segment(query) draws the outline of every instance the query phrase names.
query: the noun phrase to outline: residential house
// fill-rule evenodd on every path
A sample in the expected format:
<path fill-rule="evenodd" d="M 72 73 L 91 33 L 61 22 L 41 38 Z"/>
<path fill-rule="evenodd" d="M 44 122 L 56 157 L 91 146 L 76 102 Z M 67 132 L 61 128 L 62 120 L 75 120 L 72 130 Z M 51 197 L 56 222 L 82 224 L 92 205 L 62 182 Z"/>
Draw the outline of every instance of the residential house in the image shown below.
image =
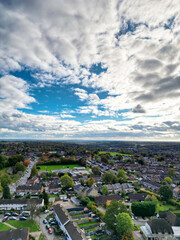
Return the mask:
<path fill-rule="evenodd" d="M 113 184 L 113 192 L 116 194 L 121 192 L 122 191 L 122 187 L 120 183 L 117 183 Z"/>
<path fill-rule="evenodd" d="M 158 218 L 160 219 L 155 219 L 151 220 L 146 223 L 145 222 L 145 226 L 140 227 L 143 234 L 144 239 L 147 240 L 155 240 L 153 239 L 160 240 L 173 240 L 174 238 L 174 233 L 172 228 L 170 224 L 164 219 Z"/>
<path fill-rule="evenodd" d="M 48 192 L 52 194 L 57 194 L 62 191 L 60 190 L 62 189 L 60 185 L 58 184 L 51 184 L 50 183 Z"/>
<path fill-rule="evenodd" d="M 176 198 L 180 198 L 180 188 L 178 187 L 177 187 L 173 189 L 173 196 Z"/>
<path fill-rule="evenodd" d="M 120 195 L 114 194 L 116 195 L 101 196 L 95 197 L 95 202 L 100 205 L 102 205 L 106 204 L 107 201 L 115 200 L 118 201 L 122 201 L 123 200 L 121 196 L 120 198 Z"/>
<path fill-rule="evenodd" d="M 174 213 L 170 211 L 166 211 L 168 212 L 159 212 L 159 217 L 164 219 L 172 226 L 180 226 L 180 214 L 178 213 Z"/>
<path fill-rule="evenodd" d="M 3 240 L 29 240 L 29 228 L 23 228 L 19 229 L 14 229 L 16 230 L 12 229 L 7 231 L 0 231 L 0 239 Z"/>
<path fill-rule="evenodd" d="M 127 192 L 126 193 L 130 192 L 134 192 L 134 187 L 129 183 L 123 183 L 122 186 L 123 191 Z"/>
<path fill-rule="evenodd" d="M 22 195 L 23 194 L 29 194 L 27 193 L 34 194 L 39 194 L 43 192 L 44 188 L 42 185 L 38 184 L 34 185 L 28 185 L 30 186 L 26 185 L 21 185 L 16 188 L 16 191 L 17 193 Z"/>
<path fill-rule="evenodd" d="M 147 194 L 145 193 L 140 193 L 134 194 L 136 193 L 130 193 L 128 196 L 129 200 L 132 202 L 144 202 L 146 197 L 147 197 Z"/>
<path fill-rule="evenodd" d="M 44 199 L 0 199 L 0 210 L 12 210 L 10 209 L 18 210 L 22 210 L 26 209 L 32 204 L 36 204 L 37 208 L 40 208 L 44 206 Z"/>
<path fill-rule="evenodd" d="M 142 181 L 141 183 L 146 187 L 148 187 L 152 189 L 153 190 L 158 191 L 161 185 L 157 183 L 146 181 Z"/>
<path fill-rule="evenodd" d="M 86 239 L 85 235 L 76 223 L 72 221 L 72 220 L 68 213 L 63 207 L 58 204 L 54 208 L 55 218 L 59 226 L 64 233 L 67 239 L 68 240 L 86 240 L 87 238 Z"/>
<path fill-rule="evenodd" d="M 35 176 L 34 177 L 30 179 L 27 181 L 27 185 L 32 185 L 39 184 L 39 178 Z"/>

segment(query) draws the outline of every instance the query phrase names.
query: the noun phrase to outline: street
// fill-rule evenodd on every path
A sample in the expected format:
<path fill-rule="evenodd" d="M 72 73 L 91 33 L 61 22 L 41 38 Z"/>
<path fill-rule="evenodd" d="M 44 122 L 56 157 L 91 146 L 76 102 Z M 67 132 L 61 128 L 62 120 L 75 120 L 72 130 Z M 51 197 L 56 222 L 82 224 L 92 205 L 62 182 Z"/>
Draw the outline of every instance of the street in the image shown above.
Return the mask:
<path fill-rule="evenodd" d="M 16 192 L 16 188 L 20 185 L 25 185 L 27 181 L 27 180 L 29 177 L 30 176 L 32 167 L 37 163 L 38 159 L 37 156 L 34 161 L 31 161 L 29 165 L 26 170 L 26 171 L 22 177 L 16 182 L 15 183 L 11 183 L 9 186 L 10 190 L 10 193 L 13 194 Z"/>

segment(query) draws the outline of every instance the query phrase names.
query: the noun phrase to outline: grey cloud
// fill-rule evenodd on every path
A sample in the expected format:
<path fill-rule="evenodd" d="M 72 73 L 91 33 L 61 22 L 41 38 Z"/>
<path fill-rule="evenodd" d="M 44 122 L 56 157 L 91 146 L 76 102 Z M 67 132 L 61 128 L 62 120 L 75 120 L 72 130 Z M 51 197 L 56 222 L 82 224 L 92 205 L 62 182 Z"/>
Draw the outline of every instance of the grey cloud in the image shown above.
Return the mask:
<path fill-rule="evenodd" d="M 145 113 L 146 112 L 140 104 L 137 105 L 137 106 L 133 108 L 132 112 L 137 113 Z"/>
<path fill-rule="evenodd" d="M 149 71 L 149 72 L 153 70 L 153 71 L 159 69 L 162 65 L 161 61 L 160 61 L 156 59 L 147 59 L 149 60 L 139 61 L 139 64 L 138 64 L 140 68 L 145 70 Z"/>

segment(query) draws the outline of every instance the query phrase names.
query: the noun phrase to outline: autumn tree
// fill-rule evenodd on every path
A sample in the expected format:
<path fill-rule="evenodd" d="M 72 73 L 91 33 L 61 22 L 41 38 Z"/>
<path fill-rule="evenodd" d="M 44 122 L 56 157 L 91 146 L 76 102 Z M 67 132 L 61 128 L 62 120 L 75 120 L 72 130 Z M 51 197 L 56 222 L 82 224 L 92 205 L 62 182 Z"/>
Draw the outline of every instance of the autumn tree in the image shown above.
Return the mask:
<path fill-rule="evenodd" d="M 94 178 L 88 178 L 87 183 L 87 184 L 90 188 L 95 182 Z"/>
<path fill-rule="evenodd" d="M 103 195 L 108 195 L 109 193 L 108 189 L 106 185 L 105 184 L 102 188 L 102 191 Z"/>

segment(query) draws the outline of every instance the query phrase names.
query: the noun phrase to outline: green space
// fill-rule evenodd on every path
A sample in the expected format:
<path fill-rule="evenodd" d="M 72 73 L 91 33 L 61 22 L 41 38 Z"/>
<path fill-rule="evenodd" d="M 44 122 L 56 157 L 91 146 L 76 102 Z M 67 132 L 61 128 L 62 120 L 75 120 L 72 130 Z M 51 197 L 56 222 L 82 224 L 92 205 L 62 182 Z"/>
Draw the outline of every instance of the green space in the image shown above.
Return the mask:
<path fill-rule="evenodd" d="M 39 171 L 46 171 L 51 172 L 53 170 L 64 169 L 68 169 L 66 168 L 72 169 L 76 167 L 80 167 L 80 165 L 76 164 L 73 164 L 69 165 L 44 165 L 40 166 L 40 167 Z"/>
<path fill-rule="evenodd" d="M 20 228 L 29 228 L 31 233 L 32 232 L 40 231 L 38 224 L 33 220 L 27 220 L 23 221 L 17 220 L 13 221 L 15 220 L 8 220 L 7 223 L 19 229 Z"/>
<path fill-rule="evenodd" d="M 158 201 L 158 203 L 156 209 L 157 214 L 159 211 L 169 211 L 170 210 L 171 211 L 176 210 L 176 207 L 172 205 L 169 204 L 163 205 L 161 201 Z"/>
<path fill-rule="evenodd" d="M 12 229 L 10 227 L 0 222 L 0 231 L 4 231 Z"/>
<path fill-rule="evenodd" d="M 83 213 L 79 214 L 76 214 L 70 216 L 72 217 L 81 216 L 85 214 Z"/>
<path fill-rule="evenodd" d="M 8 168 L 7 166 L 6 168 L 4 168 L 0 170 L 1 172 L 5 172 Z"/>
<path fill-rule="evenodd" d="M 178 210 L 171 211 L 174 213 L 180 213 L 180 209 Z"/>
<path fill-rule="evenodd" d="M 58 198 L 59 197 L 58 194 L 52 194 L 48 195 L 50 198 Z"/>
<path fill-rule="evenodd" d="M 89 226 L 97 224 L 97 222 L 88 222 L 86 223 L 79 224 L 78 223 L 79 227 Z"/>
<path fill-rule="evenodd" d="M 112 157 L 118 155 L 127 156 L 131 156 L 133 155 L 120 153 L 115 152 L 111 152 L 101 151 L 98 153 L 99 155 L 109 153 Z"/>

